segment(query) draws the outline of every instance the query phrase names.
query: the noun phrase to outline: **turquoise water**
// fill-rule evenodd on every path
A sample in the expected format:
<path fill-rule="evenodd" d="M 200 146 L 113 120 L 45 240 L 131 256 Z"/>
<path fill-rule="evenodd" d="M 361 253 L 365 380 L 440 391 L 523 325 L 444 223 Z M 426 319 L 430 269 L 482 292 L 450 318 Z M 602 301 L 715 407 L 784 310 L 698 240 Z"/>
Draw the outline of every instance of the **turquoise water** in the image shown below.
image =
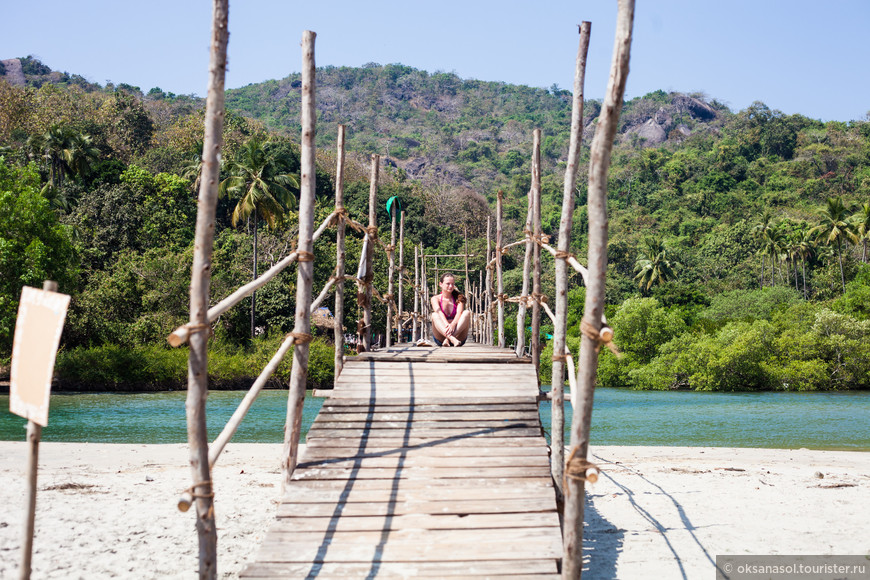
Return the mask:
<path fill-rule="evenodd" d="M 717 393 L 632 391 L 620 389 L 597 389 L 595 399 L 591 437 L 592 444 L 792 448 L 804 447 L 816 449 L 870 450 L 870 392 L 812 393 Z M 43 441 L 66 441 L 132 443 L 186 443 L 185 392 L 130 394 L 105 393 L 85 394 L 53 394 L 48 426 L 43 430 Z M 286 409 L 287 391 L 268 390 L 261 393 L 233 440 L 240 442 L 276 443 L 282 441 Z M 209 439 L 214 439 L 244 395 L 241 391 L 214 391 L 209 394 L 207 411 Z M 0 397 L 0 440 L 24 440 L 25 420 L 8 413 L 8 396 Z M 305 433 L 319 411 L 323 399 L 311 397 L 309 392 L 305 401 L 303 427 Z M 541 405 L 541 416 L 546 430 L 550 428 L 550 405 L 546 402 Z M 568 404 L 566 434 L 567 442 L 572 410 Z"/>
<path fill-rule="evenodd" d="M 598 388 L 595 394 L 590 439 L 592 445 L 637 445 L 796 448 L 839 450 L 870 450 L 870 392 L 783 392 L 739 393 L 666 391 L 638 391 Z M 541 416 L 548 438 L 551 424 L 550 402 L 541 405 Z M 566 404 L 566 445 L 570 440 L 571 404 Z"/>
<path fill-rule="evenodd" d="M 185 406 L 186 391 L 153 393 L 52 393 L 48 425 L 43 429 L 42 440 L 105 443 L 182 443 L 187 441 Z M 233 441 L 240 442 L 274 443 L 283 441 L 283 427 L 285 422 L 288 390 L 266 390 L 261 392 L 235 434 Z M 211 391 L 207 403 L 207 427 L 210 441 L 215 438 L 234 412 L 246 392 L 240 391 Z M 0 440 L 24 440 L 26 420 L 9 413 L 8 395 L 1 395 L 0 400 Z M 307 432 L 319 411 L 324 399 L 311 397 L 307 391 L 303 414 L 303 434 Z"/>

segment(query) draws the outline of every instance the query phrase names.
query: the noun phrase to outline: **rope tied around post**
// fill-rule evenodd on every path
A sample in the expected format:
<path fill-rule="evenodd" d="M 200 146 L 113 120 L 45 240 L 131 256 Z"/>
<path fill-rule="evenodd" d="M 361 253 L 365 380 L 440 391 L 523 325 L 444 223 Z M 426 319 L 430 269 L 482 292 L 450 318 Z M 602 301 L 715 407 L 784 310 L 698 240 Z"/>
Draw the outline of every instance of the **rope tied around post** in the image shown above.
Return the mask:
<path fill-rule="evenodd" d="M 189 334 L 193 334 L 199 332 L 211 332 L 211 325 L 207 323 L 189 323 L 183 326 L 187 329 Z"/>
<path fill-rule="evenodd" d="M 558 354 L 554 354 L 551 358 L 552 362 L 563 362 L 567 361 L 570 355 L 568 353 L 564 353 L 559 355 Z"/>
<path fill-rule="evenodd" d="M 304 251 L 300 250 L 296 250 L 297 255 L 296 262 L 313 262 L 315 259 L 315 255 L 311 252 Z"/>
<path fill-rule="evenodd" d="M 286 337 L 290 337 L 294 338 L 294 344 L 299 345 L 310 343 L 314 336 L 308 333 L 298 332 L 294 332 L 287 333 Z"/>
<path fill-rule="evenodd" d="M 378 239 L 378 230 L 377 226 L 369 226 L 365 228 L 366 235 L 367 234 L 372 240 L 377 241 Z"/>
<path fill-rule="evenodd" d="M 613 331 L 608 325 L 602 325 L 599 331 L 584 318 L 581 319 L 580 330 L 586 337 L 596 342 L 596 349 L 599 349 L 602 344 L 608 348 L 616 357 L 621 358 L 622 354 L 613 342 Z"/>
<path fill-rule="evenodd" d="M 567 252 L 560 250 L 556 250 L 554 257 L 557 259 L 562 259 L 567 260 L 575 257 L 574 253 Z"/>
<path fill-rule="evenodd" d="M 566 495 L 570 493 L 570 487 L 566 485 L 568 479 L 577 482 L 581 481 L 585 482 L 594 483 L 597 481 L 601 470 L 597 465 L 589 461 L 584 457 L 577 457 L 576 454 L 580 448 L 575 446 L 572 450 L 566 462 L 565 470 L 563 480 L 563 486 L 566 491 Z"/>
<path fill-rule="evenodd" d="M 177 503 L 177 508 L 182 512 L 187 512 L 190 508 L 196 498 L 214 498 L 215 495 L 212 480 L 207 480 L 192 485 L 183 491 L 182 492 Z M 196 493 L 195 489 L 204 486 L 208 486 L 213 490 L 208 493 Z M 209 507 L 213 511 L 213 505 Z"/>

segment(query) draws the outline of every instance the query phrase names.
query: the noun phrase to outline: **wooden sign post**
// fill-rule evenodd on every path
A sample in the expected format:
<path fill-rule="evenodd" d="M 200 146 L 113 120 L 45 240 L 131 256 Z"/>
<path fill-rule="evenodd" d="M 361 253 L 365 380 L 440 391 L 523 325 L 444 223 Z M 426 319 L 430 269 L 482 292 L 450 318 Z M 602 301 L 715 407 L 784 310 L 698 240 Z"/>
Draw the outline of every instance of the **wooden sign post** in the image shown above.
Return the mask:
<path fill-rule="evenodd" d="M 42 427 L 47 426 L 51 383 L 56 355 L 70 297 L 56 292 L 57 286 L 56 282 L 46 281 L 42 290 L 24 286 L 22 291 L 14 337 L 10 379 L 10 411 L 28 420 L 27 432 L 28 450 L 27 510 L 22 540 L 22 561 L 19 578 L 25 580 L 30 578 L 35 517 L 38 450 Z"/>

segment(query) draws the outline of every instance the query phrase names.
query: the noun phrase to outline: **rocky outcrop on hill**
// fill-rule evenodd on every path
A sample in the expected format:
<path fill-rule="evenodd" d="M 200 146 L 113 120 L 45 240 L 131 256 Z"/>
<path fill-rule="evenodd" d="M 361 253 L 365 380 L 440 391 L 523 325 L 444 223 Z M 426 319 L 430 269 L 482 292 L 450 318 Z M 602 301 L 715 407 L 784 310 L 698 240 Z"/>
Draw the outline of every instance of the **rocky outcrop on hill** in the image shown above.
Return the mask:
<path fill-rule="evenodd" d="M 12 85 L 22 86 L 26 84 L 26 80 L 21 62 L 19 58 L 14 58 L 1 61 L 3 70 L 2 78 L 7 82 Z"/>
<path fill-rule="evenodd" d="M 650 101 L 637 103 L 634 110 L 627 115 L 623 133 L 623 140 L 631 141 L 638 140 L 640 146 L 651 147 L 658 146 L 665 142 L 671 137 L 681 138 L 691 135 L 693 131 L 692 127 L 698 124 L 708 123 L 717 119 L 719 113 L 705 102 L 697 98 L 675 93 L 671 95 L 670 103 L 663 105 L 652 111 L 650 106 L 655 104 Z"/>

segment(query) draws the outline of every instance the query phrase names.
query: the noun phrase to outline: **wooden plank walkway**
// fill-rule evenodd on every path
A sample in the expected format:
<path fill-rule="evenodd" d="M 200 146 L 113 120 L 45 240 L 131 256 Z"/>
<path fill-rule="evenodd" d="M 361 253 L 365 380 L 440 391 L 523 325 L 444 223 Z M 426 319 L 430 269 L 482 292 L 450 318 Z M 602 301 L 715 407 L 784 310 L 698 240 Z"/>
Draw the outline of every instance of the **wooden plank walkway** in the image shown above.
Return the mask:
<path fill-rule="evenodd" d="M 242 571 L 241 578 L 499 577 L 531 578 L 557 577 L 562 544 L 547 448 L 538 416 L 536 375 L 529 359 L 517 359 L 511 351 L 469 344 L 461 348 L 423 348 L 402 346 L 348 358 L 340 378 L 308 434 L 306 449 L 278 509 L 277 517 L 254 560 Z"/>

